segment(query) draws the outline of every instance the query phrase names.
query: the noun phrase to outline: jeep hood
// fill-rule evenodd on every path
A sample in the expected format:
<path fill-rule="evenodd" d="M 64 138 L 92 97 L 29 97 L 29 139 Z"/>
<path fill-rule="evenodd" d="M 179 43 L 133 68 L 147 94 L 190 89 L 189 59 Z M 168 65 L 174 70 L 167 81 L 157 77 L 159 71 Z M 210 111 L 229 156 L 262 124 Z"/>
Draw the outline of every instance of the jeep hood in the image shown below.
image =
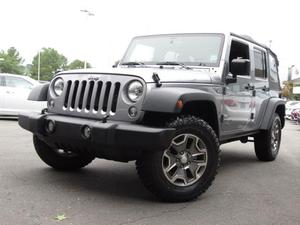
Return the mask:
<path fill-rule="evenodd" d="M 96 74 L 119 75 L 136 76 L 140 77 L 146 81 L 144 82 L 154 82 L 152 78 L 153 73 L 157 73 L 162 83 L 163 82 L 195 82 L 212 83 L 211 73 L 210 68 L 193 69 L 189 70 L 185 69 L 171 69 L 163 68 L 165 69 L 153 68 L 112 68 L 107 70 L 91 69 L 87 69 L 66 71 L 59 74 L 91 74 L 89 75 Z"/>

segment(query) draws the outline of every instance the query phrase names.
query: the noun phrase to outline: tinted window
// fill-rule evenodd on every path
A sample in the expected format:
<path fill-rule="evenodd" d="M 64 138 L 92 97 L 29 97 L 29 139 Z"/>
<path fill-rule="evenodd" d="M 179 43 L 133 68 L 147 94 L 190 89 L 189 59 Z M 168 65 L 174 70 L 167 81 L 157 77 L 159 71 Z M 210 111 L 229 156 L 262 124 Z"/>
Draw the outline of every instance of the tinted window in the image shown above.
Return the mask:
<path fill-rule="evenodd" d="M 16 77 L 7 76 L 5 77 L 6 85 L 7 87 L 24 88 L 28 88 L 28 89 L 32 88 L 33 85 L 29 82 L 22 78 Z"/>
<path fill-rule="evenodd" d="M 254 49 L 254 56 L 255 72 L 255 76 L 261 78 L 266 78 L 266 61 L 265 52 L 261 51 L 257 49 Z"/>
<path fill-rule="evenodd" d="M 271 55 L 269 55 L 269 59 L 270 75 L 270 81 L 274 82 L 278 82 L 278 73 L 277 66 L 275 58 Z"/>

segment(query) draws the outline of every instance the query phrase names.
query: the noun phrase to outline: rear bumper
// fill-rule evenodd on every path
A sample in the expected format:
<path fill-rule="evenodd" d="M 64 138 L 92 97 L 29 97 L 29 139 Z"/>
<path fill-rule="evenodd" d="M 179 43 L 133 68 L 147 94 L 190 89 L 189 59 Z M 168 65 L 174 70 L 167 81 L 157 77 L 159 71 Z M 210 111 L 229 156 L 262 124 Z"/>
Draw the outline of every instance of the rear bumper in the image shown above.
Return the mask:
<path fill-rule="evenodd" d="M 102 121 L 73 117 L 64 116 L 53 114 L 28 113 L 19 115 L 19 125 L 23 128 L 39 136 L 43 141 L 52 146 L 58 148 L 67 148 L 71 150 L 86 150 L 91 151 L 98 157 L 122 161 L 134 160 L 144 151 L 153 151 L 166 149 L 170 144 L 175 131 L 174 129 L 166 128 L 155 128 L 137 124 L 111 121 L 104 123 Z M 83 136 L 82 132 L 84 126 L 89 126 L 91 130 L 91 136 L 87 139 Z M 46 126 L 47 122 L 51 120 L 55 123 L 55 128 L 52 133 L 47 131 Z"/>

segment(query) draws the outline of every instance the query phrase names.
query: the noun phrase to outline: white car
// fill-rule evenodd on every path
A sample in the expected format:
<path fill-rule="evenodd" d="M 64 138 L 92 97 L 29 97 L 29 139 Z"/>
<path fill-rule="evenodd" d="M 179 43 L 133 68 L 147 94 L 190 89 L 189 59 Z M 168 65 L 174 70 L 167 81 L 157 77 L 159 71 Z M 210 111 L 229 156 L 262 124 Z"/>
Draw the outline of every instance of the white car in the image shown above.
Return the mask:
<path fill-rule="evenodd" d="M 285 114 L 286 118 L 291 120 L 292 119 L 292 115 L 291 114 L 294 109 L 300 108 L 300 101 L 288 101 L 286 104 L 286 110 Z"/>
<path fill-rule="evenodd" d="M 27 76 L 24 76 L 4 73 L 0 73 L 0 116 L 17 116 L 20 112 L 33 111 L 40 112 L 44 108 L 46 108 L 46 102 L 29 101 L 27 99 L 31 90 L 36 86 L 41 84 L 39 82 Z"/>

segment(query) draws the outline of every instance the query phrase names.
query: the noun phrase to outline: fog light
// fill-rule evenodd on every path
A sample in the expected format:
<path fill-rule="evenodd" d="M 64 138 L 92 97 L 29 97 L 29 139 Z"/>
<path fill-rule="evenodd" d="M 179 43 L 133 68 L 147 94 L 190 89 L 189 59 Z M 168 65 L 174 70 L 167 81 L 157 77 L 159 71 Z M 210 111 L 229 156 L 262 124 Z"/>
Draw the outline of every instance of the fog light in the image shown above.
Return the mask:
<path fill-rule="evenodd" d="M 89 139 L 91 136 L 91 128 L 88 126 L 84 126 L 82 130 L 82 134 L 85 139 Z"/>
<path fill-rule="evenodd" d="M 128 111 L 129 116 L 132 117 L 136 117 L 138 112 L 136 107 L 135 106 L 131 106 Z"/>
<path fill-rule="evenodd" d="M 49 133 L 53 133 L 55 129 L 55 122 L 51 120 L 48 120 L 46 124 L 46 129 Z"/>

